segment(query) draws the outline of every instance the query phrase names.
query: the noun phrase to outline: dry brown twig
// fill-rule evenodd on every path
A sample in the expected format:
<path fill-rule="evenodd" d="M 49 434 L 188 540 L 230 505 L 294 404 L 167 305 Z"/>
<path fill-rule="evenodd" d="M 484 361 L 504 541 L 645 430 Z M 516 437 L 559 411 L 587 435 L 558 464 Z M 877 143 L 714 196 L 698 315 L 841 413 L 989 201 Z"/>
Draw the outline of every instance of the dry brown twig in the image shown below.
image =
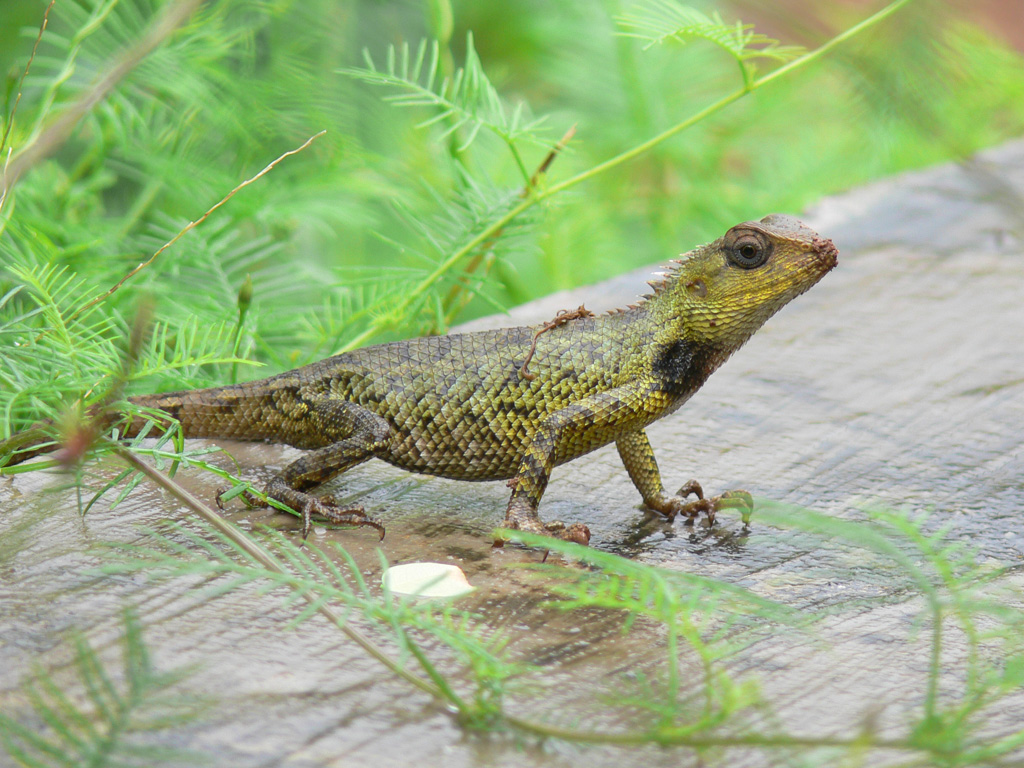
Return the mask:
<path fill-rule="evenodd" d="M 575 135 L 577 126 L 574 123 L 566 132 L 563 136 L 548 154 L 531 177 L 529 185 L 520 195 L 525 198 L 529 191 L 537 186 L 540 178 L 549 168 L 554 160 L 565 148 Z"/>
<path fill-rule="evenodd" d="M 199 219 L 190 222 L 171 239 L 162 246 L 147 260 L 139 264 L 125 275 L 113 286 L 104 293 L 85 304 L 69 316 L 68 320 L 72 320 L 83 312 L 107 298 L 115 292 L 127 281 L 143 269 L 153 263 L 159 255 L 204 221 L 215 211 L 222 206 L 239 191 L 265 175 L 286 158 L 302 151 L 318 138 L 324 135 L 327 131 L 323 130 L 307 139 L 301 146 L 284 153 L 271 162 L 258 173 L 250 178 L 240 183 L 218 202 L 207 210 Z"/>

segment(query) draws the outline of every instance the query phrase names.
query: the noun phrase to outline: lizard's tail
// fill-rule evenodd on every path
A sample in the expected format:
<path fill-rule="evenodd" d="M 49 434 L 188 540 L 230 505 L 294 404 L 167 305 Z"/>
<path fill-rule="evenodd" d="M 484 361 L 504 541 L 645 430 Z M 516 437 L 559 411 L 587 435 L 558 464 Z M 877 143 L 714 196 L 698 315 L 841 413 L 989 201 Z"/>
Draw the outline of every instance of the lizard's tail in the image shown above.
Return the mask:
<path fill-rule="evenodd" d="M 282 414 L 274 407 L 272 393 L 257 390 L 252 386 L 254 382 L 232 386 L 132 397 L 128 401 L 139 407 L 162 412 L 179 422 L 185 437 L 219 437 L 243 440 L 260 440 L 272 437 L 282 440 L 288 438 L 275 430 Z M 44 420 L 0 443 L 0 467 L 17 465 L 42 454 L 58 450 L 62 445 L 54 440 L 54 422 Z M 101 434 L 125 419 L 122 413 L 112 410 L 100 417 L 94 409 L 88 416 L 92 424 L 83 428 L 94 435 Z M 151 418 L 136 415 L 122 427 L 122 437 L 136 437 Z M 160 423 L 159 414 L 152 414 L 154 422 Z"/>
<path fill-rule="evenodd" d="M 273 393 L 261 386 L 262 382 L 248 382 L 237 385 L 132 397 L 128 401 L 143 408 L 161 411 L 179 422 L 185 438 L 213 437 L 252 441 L 276 437 L 281 438 L 278 422 L 282 414 L 274 407 Z M 136 416 L 127 429 L 125 437 L 135 437 L 148 419 Z"/>

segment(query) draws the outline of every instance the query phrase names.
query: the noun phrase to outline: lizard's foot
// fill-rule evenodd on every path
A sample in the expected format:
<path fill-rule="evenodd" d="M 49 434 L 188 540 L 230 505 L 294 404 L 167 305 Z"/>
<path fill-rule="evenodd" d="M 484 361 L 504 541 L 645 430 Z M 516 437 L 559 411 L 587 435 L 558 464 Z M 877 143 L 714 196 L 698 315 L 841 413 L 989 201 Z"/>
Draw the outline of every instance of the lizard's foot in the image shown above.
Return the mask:
<path fill-rule="evenodd" d="M 591 536 L 589 528 L 581 523 L 576 523 L 566 526 L 562 521 L 542 522 L 536 512 L 529 510 L 518 510 L 510 509 L 506 514 L 506 519 L 503 527 L 512 530 L 520 530 L 588 546 Z M 500 548 L 504 546 L 506 540 L 498 536 L 494 540 L 492 548 Z"/>
<path fill-rule="evenodd" d="M 303 520 L 302 536 L 303 540 L 307 539 L 312 526 L 312 518 L 315 516 L 336 524 L 371 527 L 378 531 L 380 540 L 385 537 L 385 529 L 382 524 L 368 516 L 361 505 L 341 506 L 331 496 L 317 497 L 292 488 L 285 481 L 275 478 L 269 482 L 264 491 L 266 495 L 300 512 Z"/>
<path fill-rule="evenodd" d="M 717 512 L 726 509 L 741 509 L 741 517 L 744 524 L 749 523 L 753 508 L 753 498 L 748 492 L 741 490 L 728 491 L 720 495 L 705 499 L 700 482 L 692 480 L 682 486 L 675 496 L 647 502 L 648 506 L 663 515 L 672 523 L 678 515 L 686 518 L 686 525 L 692 525 L 701 513 L 705 514 L 709 524 L 714 524 Z M 697 498 L 690 501 L 685 500 L 692 494 Z"/>
<path fill-rule="evenodd" d="M 335 524 L 372 527 L 378 531 L 380 540 L 384 539 L 386 531 L 384 525 L 369 517 L 361 505 L 355 505 L 347 507 L 341 507 L 329 496 L 320 498 L 309 496 L 302 506 L 303 530 L 302 539 L 307 539 L 312 526 L 312 517 L 315 515 Z"/>
<path fill-rule="evenodd" d="M 567 526 L 560 521 L 554 521 L 543 525 L 545 534 L 554 538 L 572 542 L 585 546 L 589 546 L 591 535 L 589 528 L 585 524 L 579 523 L 574 523 Z"/>

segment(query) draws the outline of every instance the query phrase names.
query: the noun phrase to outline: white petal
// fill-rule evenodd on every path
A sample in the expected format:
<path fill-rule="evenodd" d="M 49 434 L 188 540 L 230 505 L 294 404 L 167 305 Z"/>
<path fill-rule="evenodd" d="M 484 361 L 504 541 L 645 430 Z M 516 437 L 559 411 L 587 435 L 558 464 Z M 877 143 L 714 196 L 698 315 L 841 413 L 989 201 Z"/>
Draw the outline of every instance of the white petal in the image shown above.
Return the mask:
<path fill-rule="evenodd" d="M 384 586 L 394 593 L 424 597 L 452 597 L 467 593 L 475 589 L 469 583 L 463 571 L 457 566 L 448 564 L 428 562 L 419 562 L 399 565 L 388 568 L 384 573 L 382 579 Z"/>

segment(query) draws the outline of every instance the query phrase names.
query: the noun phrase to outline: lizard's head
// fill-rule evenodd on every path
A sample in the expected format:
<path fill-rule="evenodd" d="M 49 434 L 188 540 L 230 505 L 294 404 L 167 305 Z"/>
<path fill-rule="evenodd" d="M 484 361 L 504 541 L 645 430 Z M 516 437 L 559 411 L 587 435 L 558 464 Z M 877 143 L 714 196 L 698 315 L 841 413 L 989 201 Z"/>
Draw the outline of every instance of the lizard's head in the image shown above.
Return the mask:
<path fill-rule="evenodd" d="M 781 215 L 769 215 L 758 222 L 750 221 L 735 225 L 721 238 L 696 250 L 680 263 L 673 280 L 673 293 L 682 300 L 684 322 L 690 336 L 730 352 L 740 346 L 770 317 L 790 301 L 810 288 L 837 264 L 838 251 L 829 239 L 823 238 L 795 218 Z"/>

